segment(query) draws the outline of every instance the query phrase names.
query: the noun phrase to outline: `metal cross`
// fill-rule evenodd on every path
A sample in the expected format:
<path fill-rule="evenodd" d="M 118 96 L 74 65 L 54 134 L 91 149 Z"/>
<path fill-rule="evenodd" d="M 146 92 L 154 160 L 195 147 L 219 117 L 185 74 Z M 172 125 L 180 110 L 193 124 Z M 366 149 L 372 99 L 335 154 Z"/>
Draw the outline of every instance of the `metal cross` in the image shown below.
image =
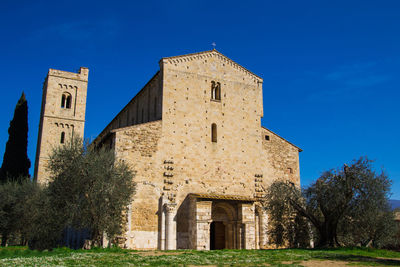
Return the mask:
<path fill-rule="evenodd" d="M 211 45 L 213 46 L 213 49 L 215 49 L 216 45 L 215 41 L 214 43 L 213 41 Z"/>

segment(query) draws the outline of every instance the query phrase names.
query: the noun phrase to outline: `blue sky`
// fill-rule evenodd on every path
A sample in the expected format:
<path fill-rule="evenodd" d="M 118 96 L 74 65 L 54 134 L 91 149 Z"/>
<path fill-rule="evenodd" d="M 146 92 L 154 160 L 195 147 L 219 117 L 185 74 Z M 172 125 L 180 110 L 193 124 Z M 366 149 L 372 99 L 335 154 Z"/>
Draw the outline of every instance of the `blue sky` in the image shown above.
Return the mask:
<path fill-rule="evenodd" d="M 85 134 L 87 138 L 95 137 L 118 112 L 157 71 L 159 58 L 213 49 L 210 43 L 215 42 L 218 50 L 264 79 L 264 116 L 262 124 L 303 149 L 300 155 L 302 185 L 306 185 L 318 178 L 322 171 L 333 168 L 365 155 L 374 160 L 376 169 L 383 168 L 393 181 L 393 198 L 400 199 L 400 107 L 400 1 L 360 1 L 251 1 L 75 1 L 16 1 L 1 0 L 0 5 L 0 89 L 2 93 L 0 100 L 0 156 L 2 157 L 8 136 L 7 131 L 15 105 L 22 91 L 26 93 L 29 106 L 29 144 L 28 151 L 33 167 L 37 138 L 43 81 L 49 68 L 76 71 L 81 66 L 90 67 Z"/>

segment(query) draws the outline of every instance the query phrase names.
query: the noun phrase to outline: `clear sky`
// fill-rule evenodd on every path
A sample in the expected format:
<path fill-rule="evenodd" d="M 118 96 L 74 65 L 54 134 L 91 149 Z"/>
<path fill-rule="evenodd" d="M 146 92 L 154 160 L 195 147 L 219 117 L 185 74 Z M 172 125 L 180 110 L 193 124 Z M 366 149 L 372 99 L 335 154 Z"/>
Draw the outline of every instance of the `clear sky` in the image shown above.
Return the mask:
<path fill-rule="evenodd" d="M 215 42 L 219 51 L 264 79 L 264 117 L 261 124 L 304 149 L 300 156 L 302 185 L 306 185 L 318 178 L 322 171 L 339 166 L 361 156 L 367 156 L 375 161 L 375 167 L 380 170 L 382 166 L 393 181 L 393 199 L 400 199 L 400 107 L 400 0 L 296 1 L 251 1 L 201 1 L 197 0 L 165 1 L 38 1 L 0 0 L 0 71 L 1 75 L 0 122 L 0 157 L 2 157 L 8 136 L 7 130 L 18 98 L 25 91 L 29 107 L 29 157 L 34 165 L 41 102 L 42 84 L 49 68 L 76 72 L 81 65 L 90 68 L 85 134 L 89 138 L 95 137 L 158 70 L 159 58 L 213 49 L 210 43 Z"/>

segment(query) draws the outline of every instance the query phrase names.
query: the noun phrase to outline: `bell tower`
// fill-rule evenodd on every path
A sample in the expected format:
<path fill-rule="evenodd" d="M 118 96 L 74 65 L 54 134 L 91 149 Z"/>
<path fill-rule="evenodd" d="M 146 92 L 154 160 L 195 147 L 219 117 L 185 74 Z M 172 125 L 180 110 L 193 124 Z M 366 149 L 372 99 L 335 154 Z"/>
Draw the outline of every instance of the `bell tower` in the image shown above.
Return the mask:
<path fill-rule="evenodd" d="M 84 133 L 86 102 L 89 68 L 81 67 L 77 73 L 62 71 L 53 69 L 49 69 L 48 74 L 43 84 L 42 102 L 37 147 L 35 163 L 34 178 L 38 183 L 46 184 L 50 181 L 46 169 L 49 156 L 53 148 L 68 142 L 75 136 L 83 138 Z"/>

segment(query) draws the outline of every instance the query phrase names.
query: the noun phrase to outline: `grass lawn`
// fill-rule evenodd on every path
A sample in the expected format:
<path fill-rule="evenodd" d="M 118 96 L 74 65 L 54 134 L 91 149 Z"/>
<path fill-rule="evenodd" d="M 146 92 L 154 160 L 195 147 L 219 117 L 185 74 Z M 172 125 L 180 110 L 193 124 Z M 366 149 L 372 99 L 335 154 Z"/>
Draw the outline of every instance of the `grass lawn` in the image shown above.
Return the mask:
<path fill-rule="evenodd" d="M 25 247 L 8 247 L 6 248 L 0 248 L 0 266 L 199 266 L 203 265 L 214 266 L 325 266 L 323 267 L 352 265 L 365 266 L 400 266 L 400 252 L 382 250 L 359 248 L 345 248 L 320 250 L 302 249 L 258 250 L 235 250 L 201 251 L 184 250 L 172 251 L 141 251 L 113 249 L 72 250 L 65 248 L 61 248 L 50 251 L 39 252 L 30 250 Z"/>

